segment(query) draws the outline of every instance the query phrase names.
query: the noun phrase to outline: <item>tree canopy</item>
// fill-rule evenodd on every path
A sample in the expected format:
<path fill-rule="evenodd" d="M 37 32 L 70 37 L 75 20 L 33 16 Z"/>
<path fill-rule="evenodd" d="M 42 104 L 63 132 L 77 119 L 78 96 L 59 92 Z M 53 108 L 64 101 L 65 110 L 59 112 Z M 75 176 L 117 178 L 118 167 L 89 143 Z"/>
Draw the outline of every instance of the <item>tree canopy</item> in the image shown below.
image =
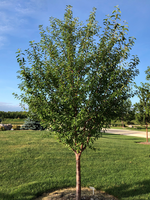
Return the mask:
<path fill-rule="evenodd" d="M 138 56 L 133 56 L 129 61 L 130 55 L 130 51 L 134 45 L 135 37 L 127 37 L 128 27 L 126 23 L 121 26 L 121 11 L 117 6 L 112 15 L 103 20 L 104 29 L 101 28 L 96 20 L 96 7 L 90 14 L 86 25 L 80 22 L 78 18 L 73 18 L 72 6 L 67 6 L 63 20 L 50 17 L 50 25 L 45 31 L 42 25 L 39 26 L 41 38 L 40 42 L 30 41 L 30 48 L 24 51 L 18 50 L 17 55 L 17 60 L 20 66 L 19 74 L 18 78 L 22 81 L 19 87 L 22 92 L 20 96 L 14 94 L 16 98 L 20 99 L 21 101 L 29 106 L 29 112 L 35 113 L 40 120 L 46 123 L 50 123 L 57 136 L 58 140 L 66 145 L 75 152 L 77 167 L 77 177 L 80 177 L 80 157 L 86 147 L 92 147 L 94 140 L 98 139 L 101 133 L 102 127 L 109 125 L 111 119 L 114 119 L 122 114 L 122 106 L 124 101 L 133 96 L 130 85 L 139 72 L 136 68 L 139 62 Z M 77 181 L 78 190 L 77 199 L 80 199 L 81 191 L 80 178 Z"/>
<path fill-rule="evenodd" d="M 136 109 L 136 117 L 137 121 L 141 124 L 145 124 L 146 118 L 146 114 L 147 116 L 150 115 L 150 85 L 147 83 L 141 83 L 141 86 L 137 86 L 138 90 L 138 95 L 136 96 L 138 96 L 140 100 L 138 104 L 137 102 L 135 105 Z M 150 120 L 146 119 L 148 120 L 147 122 Z"/>
<path fill-rule="evenodd" d="M 117 120 L 118 119 L 123 121 L 121 122 L 126 121 L 128 125 L 129 124 L 130 124 L 133 119 L 134 121 L 135 117 L 135 108 L 132 104 L 131 100 L 130 99 L 126 99 L 128 100 L 125 100 L 123 106 L 122 104 L 123 107 L 122 108 L 123 112 L 122 110 L 122 116 L 116 119 Z"/>
<path fill-rule="evenodd" d="M 141 86 L 136 86 L 137 90 L 138 88 L 138 93 L 137 97 L 138 96 L 140 100 L 138 103 L 135 103 L 135 112 L 136 110 L 135 115 L 136 121 L 142 125 L 146 125 L 146 140 L 148 143 L 148 123 L 150 123 L 150 84 L 148 83 L 142 83 L 141 81 Z"/>
<path fill-rule="evenodd" d="M 145 70 L 146 76 L 146 80 L 150 80 L 150 66 L 148 66 L 146 72 Z"/>

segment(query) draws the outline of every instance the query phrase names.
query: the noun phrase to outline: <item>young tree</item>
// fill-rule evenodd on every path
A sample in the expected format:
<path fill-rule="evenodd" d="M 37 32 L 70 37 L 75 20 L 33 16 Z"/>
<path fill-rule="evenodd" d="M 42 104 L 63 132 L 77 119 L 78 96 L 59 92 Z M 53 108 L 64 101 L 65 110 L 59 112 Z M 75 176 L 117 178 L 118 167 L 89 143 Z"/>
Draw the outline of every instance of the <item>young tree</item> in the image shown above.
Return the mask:
<path fill-rule="evenodd" d="M 140 100 L 140 102 L 135 104 L 136 114 L 135 113 L 136 118 L 136 122 L 137 120 L 142 126 L 142 124 L 146 125 L 146 142 L 148 142 L 148 122 L 150 122 L 150 85 L 147 83 L 141 83 L 142 86 L 136 86 L 136 87 L 138 90 L 138 96 Z"/>
<path fill-rule="evenodd" d="M 86 25 L 80 23 L 77 18 L 73 18 L 72 7 L 67 6 L 64 16 L 64 21 L 50 17 L 50 27 L 47 27 L 45 32 L 42 26 L 39 26 L 41 37 L 40 43 L 30 42 L 30 49 L 25 50 L 26 54 L 18 50 L 17 59 L 21 69 L 18 77 L 23 81 L 19 86 L 22 92 L 20 96 L 14 94 L 16 97 L 29 106 L 29 111 L 36 113 L 40 121 L 50 123 L 57 136 L 58 140 L 66 145 L 75 153 L 76 161 L 76 199 L 80 200 L 81 196 L 80 158 L 82 153 L 87 147 L 94 148 L 92 143 L 100 137 L 102 128 L 105 124 L 106 128 L 110 124 L 110 120 L 115 118 L 121 115 L 123 102 L 133 95 L 130 90 L 130 84 L 138 73 L 136 66 L 139 62 L 138 56 L 133 56 L 129 63 L 126 62 L 129 57 L 129 53 L 134 43 L 134 38 L 126 38 L 127 26 L 125 22 L 124 26 L 120 24 L 120 10 L 117 6 L 112 15 L 103 20 L 104 28 L 101 35 L 99 32 L 100 28 L 95 18 L 96 14 L 96 9 L 94 8 L 90 15 Z M 27 63 L 25 55 L 27 55 L 28 62 Z"/>
<path fill-rule="evenodd" d="M 123 108 L 122 117 L 118 119 L 122 120 L 122 125 L 124 120 L 125 122 L 126 120 L 127 124 L 130 124 L 131 121 L 135 119 L 135 108 L 134 108 L 130 99 L 126 99 L 128 100 L 124 101 Z"/>
<path fill-rule="evenodd" d="M 135 120 L 135 108 L 132 104 L 131 100 L 129 100 L 128 102 L 127 100 L 126 107 L 126 112 L 124 118 L 124 120 L 128 123 L 126 124 L 130 124 L 132 120 Z"/>

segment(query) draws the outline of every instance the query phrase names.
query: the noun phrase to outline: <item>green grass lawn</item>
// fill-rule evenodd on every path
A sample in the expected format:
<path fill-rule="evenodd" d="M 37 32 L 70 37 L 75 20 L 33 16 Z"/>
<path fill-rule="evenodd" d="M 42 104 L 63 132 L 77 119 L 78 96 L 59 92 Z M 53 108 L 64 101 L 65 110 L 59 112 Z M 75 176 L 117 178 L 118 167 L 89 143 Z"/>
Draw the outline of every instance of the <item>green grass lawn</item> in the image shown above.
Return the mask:
<path fill-rule="evenodd" d="M 31 200 L 45 192 L 49 192 L 57 189 L 69 187 L 75 187 L 76 184 L 75 157 L 74 153 L 59 143 L 55 139 L 53 135 L 46 137 L 48 131 L 1 131 L 0 134 L 0 200 Z M 105 133 L 95 144 L 97 151 L 95 152 L 89 149 L 84 151 L 81 157 L 81 177 L 82 187 L 94 186 L 97 189 L 102 190 L 117 197 L 122 200 L 139 199 L 145 200 L 150 198 L 150 146 L 146 145 L 138 144 L 138 142 L 145 142 L 145 138 L 131 137 L 121 135 L 109 134 Z"/>
<path fill-rule="evenodd" d="M 1 122 L 4 124 L 10 124 L 8 123 L 15 125 L 21 125 L 25 123 L 23 122 L 27 119 L 16 119 L 6 118 Z"/>

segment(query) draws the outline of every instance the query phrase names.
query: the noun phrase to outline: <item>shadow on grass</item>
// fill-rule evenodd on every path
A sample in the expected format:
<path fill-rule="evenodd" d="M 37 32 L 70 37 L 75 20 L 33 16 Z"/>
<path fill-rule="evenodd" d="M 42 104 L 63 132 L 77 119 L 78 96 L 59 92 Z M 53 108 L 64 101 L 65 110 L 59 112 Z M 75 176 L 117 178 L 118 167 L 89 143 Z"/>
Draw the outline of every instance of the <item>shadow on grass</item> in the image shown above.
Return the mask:
<path fill-rule="evenodd" d="M 67 179 L 59 180 L 54 180 L 49 179 L 46 181 L 42 182 L 30 183 L 15 190 L 12 194 L 8 194 L 0 191 L 0 200 L 34 200 L 39 197 L 43 195 L 43 193 L 49 193 L 63 188 L 74 187 L 71 180 L 73 179 L 74 182 L 74 178 L 70 179 L 70 181 L 67 177 Z"/>
<path fill-rule="evenodd" d="M 39 197 L 43 195 L 43 193 L 52 192 L 56 190 L 58 190 L 62 188 L 60 187 L 56 188 L 58 187 L 50 189 L 49 189 L 35 193 L 34 195 L 33 192 L 24 192 L 22 191 L 18 193 L 11 194 L 7 194 L 0 192 L 0 200 L 34 200 Z"/>
<path fill-rule="evenodd" d="M 3 200 L 9 200 L 14 199 L 13 195 L 11 195 L 0 192 L 0 199 Z"/>
<path fill-rule="evenodd" d="M 106 193 L 111 194 L 120 199 L 124 198 L 131 199 L 129 198 L 134 199 L 139 199 L 141 200 L 150 199 L 150 181 L 149 179 L 147 180 L 142 181 L 135 183 L 137 184 L 131 185 L 133 184 L 122 184 L 118 186 L 115 186 L 105 190 Z M 145 197 L 140 197 L 140 196 L 144 195 L 148 194 L 149 194 L 149 195 L 148 199 L 145 195 Z M 129 189 L 132 188 L 134 189 Z M 135 197 L 138 196 L 137 198 Z"/>
<path fill-rule="evenodd" d="M 150 199 L 150 181 L 149 179 L 147 180 L 137 182 L 133 185 L 134 184 L 123 184 L 111 187 L 105 190 L 106 193 L 111 194 L 118 198 L 120 200 L 123 198 L 126 198 L 127 200 L 132 199 L 139 199 L 141 200 Z M 21 191 L 17 194 L 9 194 L 1 193 L 0 191 L 0 200 L 31 200 L 31 199 L 33 200 L 40 196 L 45 192 L 52 192 L 59 189 L 62 189 L 62 186 L 64 187 L 63 188 L 71 187 L 73 186 L 67 184 L 60 186 L 58 183 L 59 186 L 54 186 L 50 189 L 47 189 L 41 190 L 41 187 L 39 192 L 25 192 Z M 146 195 L 146 194 L 149 194 L 148 199 Z M 99 190 L 102 188 L 96 188 Z M 145 195 L 143 198 L 142 195 Z M 22 189 L 24 190 L 23 187 Z"/>
<path fill-rule="evenodd" d="M 33 195 L 30 193 L 21 193 L 21 195 L 12 194 L 8 194 L 2 193 L 0 191 L 0 200 L 17 200 L 15 199 L 20 200 L 29 200 L 29 197 Z"/>

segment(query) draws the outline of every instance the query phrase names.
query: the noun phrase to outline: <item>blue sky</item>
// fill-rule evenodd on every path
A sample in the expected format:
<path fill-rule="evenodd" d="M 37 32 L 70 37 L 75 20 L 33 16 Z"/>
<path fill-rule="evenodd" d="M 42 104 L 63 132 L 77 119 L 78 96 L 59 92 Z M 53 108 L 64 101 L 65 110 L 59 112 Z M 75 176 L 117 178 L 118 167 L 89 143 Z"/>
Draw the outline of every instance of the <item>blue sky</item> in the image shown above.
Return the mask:
<path fill-rule="evenodd" d="M 98 21 L 100 26 L 103 26 L 103 20 L 107 14 L 111 14 L 114 9 L 114 6 L 119 5 L 121 12 L 121 19 L 127 21 L 129 26 L 129 31 L 128 36 L 133 36 L 137 39 L 133 48 L 130 55 L 138 55 L 140 60 L 140 64 L 136 67 L 139 69 L 140 73 L 138 77 L 136 77 L 135 81 L 139 86 L 141 82 L 146 82 L 145 76 L 145 71 L 150 64 L 150 37 L 149 39 L 150 33 L 150 0 L 0 0 L 0 111 L 19 111 L 23 109 L 19 105 L 19 100 L 16 100 L 12 94 L 14 92 L 20 94 L 20 90 L 18 89 L 19 79 L 17 79 L 17 71 L 19 70 L 19 66 L 16 59 L 16 53 L 17 49 L 26 50 L 29 46 L 29 41 L 35 40 L 35 42 L 39 42 L 40 38 L 39 30 L 38 26 L 41 25 L 45 27 L 49 25 L 49 17 L 53 16 L 60 19 L 63 19 L 64 12 L 67 5 L 73 5 L 73 13 L 74 17 L 79 17 L 80 21 L 85 22 L 91 12 L 93 7 L 97 8 L 96 16 L 96 20 Z M 132 103 L 138 102 L 137 96 L 132 99 Z"/>

